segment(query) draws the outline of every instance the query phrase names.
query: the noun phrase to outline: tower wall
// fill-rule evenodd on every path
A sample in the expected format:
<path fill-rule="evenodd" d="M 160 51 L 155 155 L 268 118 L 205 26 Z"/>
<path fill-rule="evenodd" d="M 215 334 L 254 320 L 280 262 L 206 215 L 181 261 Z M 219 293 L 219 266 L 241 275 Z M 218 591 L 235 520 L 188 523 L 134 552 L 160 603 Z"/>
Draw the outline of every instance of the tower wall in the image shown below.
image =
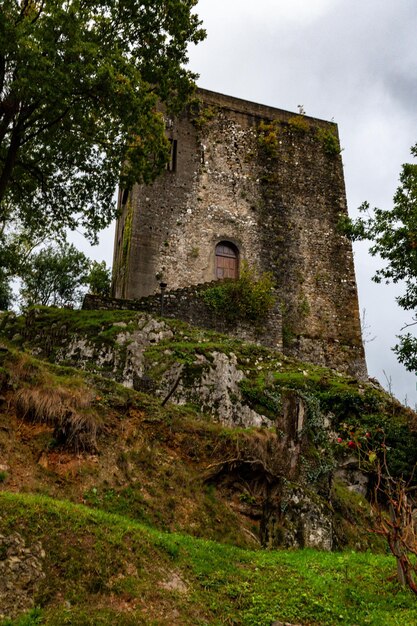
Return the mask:
<path fill-rule="evenodd" d="M 199 89 L 200 104 L 174 121 L 167 119 L 167 130 L 174 152 L 171 167 L 153 185 L 136 187 L 125 200 L 116 231 L 114 266 L 114 296 L 122 298 L 137 298 L 158 292 L 161 281 L 167 284 L 167 291 L 211 281 L 215 278 L 215 245 L 224 240 L 237 247 L 240 259 L 259 271 L 273 272 L 282 313 L 282 341 L 286 353 L 362 376 L 366 375 L 351 245 L 337 230 L 339 216 L 347 212 L 342 164 L 338 146 L 337 128 L 334 124 Z"/>

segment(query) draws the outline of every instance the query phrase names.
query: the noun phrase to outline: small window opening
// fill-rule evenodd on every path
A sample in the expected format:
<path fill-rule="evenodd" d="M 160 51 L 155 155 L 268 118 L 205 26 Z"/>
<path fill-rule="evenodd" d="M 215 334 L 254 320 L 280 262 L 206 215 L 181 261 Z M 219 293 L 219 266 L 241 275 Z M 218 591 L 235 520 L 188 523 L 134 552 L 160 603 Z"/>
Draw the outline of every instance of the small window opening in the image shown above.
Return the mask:
<path fill-rule="evenodd" d="M 166 117 L 164 118 L 165 124 L 165 128 L 168 129 L 172 129 L 174 124 L 173 119 L 168 117 Z"/>
<path fill-rule="evenodd" d="M 223 241 L 216 245 L 215 255 L 216 261 L 216 279 L 222 279 L 226 278 L 237 279 L 239 276 L 239 252 L 236 246 L 230 242 Z"/>
<path fill-rule="evenodd" d="M 173 172 L 177 171 L 177 140 L 175 139 L 169 139 L 170 145 L 170 159 L 167 165 L 167 170 Z"/>
<path fill-rule="evenodd" d="M 128 201 L 129 191 L 128 189 L 124 189 L 123 191 L 122 198 L 122 206 L 126 205 L 127 201 Z"/>

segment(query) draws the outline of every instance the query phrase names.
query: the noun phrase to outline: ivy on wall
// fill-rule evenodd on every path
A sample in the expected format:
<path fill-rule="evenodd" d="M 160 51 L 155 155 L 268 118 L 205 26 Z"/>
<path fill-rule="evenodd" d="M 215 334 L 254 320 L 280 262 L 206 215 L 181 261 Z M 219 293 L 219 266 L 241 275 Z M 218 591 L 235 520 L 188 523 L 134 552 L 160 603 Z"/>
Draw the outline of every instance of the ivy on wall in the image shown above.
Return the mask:
<path fill-rule="evenodd" d="M 276 119 L 270 122 L 260 121 L 258 128 L 258 145 L 264 156 L 268 159 L 277 159 L 279 150 L 279 136 L 288 133 L 306 134 L 311 132 L 313 137 L 320 145 L 324 153 L 330 156 L 336 156 L 340 154 L 341 150 L 339 140 L 335 131 L 331 128 L 318 128 L 310 123 L 303 115 L 295 115 L 289 119 L 287 124 L 280 124 Z"/>
<path fill-rule="evenodd" d="M 133 213 L 133 207 L 130 201 L 129 202 L 126 209 L 126 216 L 124 224 L 123 236 L 121 244 L 121 250 L 120 269 L 122 280 L 123 290 L 123 294 L 125 291 L 125 289 L 128 271 L 128 266 L 130 255 L 130 250 L 132 235 Z"/>

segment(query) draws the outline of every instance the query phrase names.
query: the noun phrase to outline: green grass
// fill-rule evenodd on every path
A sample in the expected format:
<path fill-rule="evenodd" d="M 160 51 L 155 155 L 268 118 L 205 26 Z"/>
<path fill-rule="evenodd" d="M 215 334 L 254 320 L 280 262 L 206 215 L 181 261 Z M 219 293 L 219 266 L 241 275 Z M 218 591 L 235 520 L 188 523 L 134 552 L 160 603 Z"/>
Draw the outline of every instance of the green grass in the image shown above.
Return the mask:
<path fill-rule="evenodd" d="M 392 557 L 367 553 L 326 553 L 309 550 L 268 552 L 244 550 L 178 534 L 163 533 L 116 515 L 38 496 L 1 493 L 0 498 L 2 514 L 0 524 L 0 533 L 20 532 L 28 544 L 40 540 L 46 551 L 44 569 L 47 575 L 37 592 L 36 602 L 41 612 L 30 621 L 13 622 L 22 626 L 70 624 L 74 626 L 102 624 L 111 625 L 156 624 L 268 626 L 275 620 L 301 624 L 334 625 L 413 626 L 417 621 L 417 601 L 410 591 L 400 589 L 394 579 L 395 565 Z M 182 587 L 170 587 L 166 582 L 173 579 L 181 580 Z M 131 607 L 130 611 L 120 609 L 127 605 Z"/>
<path fill-rule="evenodd" d="M 243 531 L 227 506 L 202 482 L 201 473 L 209 461 L 230 457 L 249 440 L 250 431 L 228 430 L 197 415 L 190 407 L 160 406 L 160 399 L 131 391 L 93 373 L 51 364 L 12 348 L 1 355 L 1 375 L 8 380 L 9 391 L 23 385 L 93 390 L 92 405 L 108 417 L 100 441 L 100 465 L 108 449 L 119 448 L 117 460 L 125 458 L 127 475 L 107 473 L 91 477 L 79 494 L 68 477 L 49 484 L 55 497 L 82 500 L 92 508 L 40 497 L 4 494 L 0 496 L 0 533 L 20 532 L 29 544 L 38 539 L 46 549 L 45 570 L 47 575 L 35 595 L 41 611 L 15 622 L 13 626 L 113 624 L 123 626 L 136 624 L 269 626 L 275 619 L 299 624 L 348 625 L 409 625 L 417 623 L 417 602 L 410 592 L 399 589 L 394 581 L 395 563 L 385 555 L 346 553 L 327 554 L 311 551 L 289 552 L 252 552 L 224 544 L 254 545 L 241 540 Z M 407 472 L 414 464 L 417 436 L 409 431 L 410 415 L 384 393 L 328 369 L 301 363 L 271 350 L 191 327 L 174 320 L 165 320 L 174 336 L 145 350 L 146 369 L 156 380 L 172 363 L 185 363 L 183 380 L 191 385 L 203 366 L 196 356 L 205 355 L 208 368 L 214 352 L 235 353 L 238 366 L 246 374 L 240 388 L 246 404 L 275 420 L 281 413 L 281 396 L 289 389 L 296 389 L 310 404 L 319 401 L 321 413 L 333 416 L 333 429 L 346 422 L 350 430 L 360 426 L 372 432 L 383 426 L 395 473 Z M 136 330 L 143 322 L 140 314 L 127 311 L 89 312 L 42 309 L 33 323 L 31 339 L 24 335 L 23 317 L 10 326 L 7 337 L 19 334 L 26 347 L 40 346 L 51 328 L 55 343 L 49 358 L 71 335 L 86 336 L 98 347 L 111 345 L 120 332 Z M 337 484 L 334 490 L 335 525 L 341 529 L 336 545 L 370 546 L 365 532 L 369 526 L 364 503 Z M 182 530 L 223 542 L 217 543 L 151 529 L 152 524 L 160 529 Z M 124 444 L 118 441 L 122 426 L 131 419 L 136 427 Z M 322 461 L 326 456 L 306 444 L 307 461 Z M 186 592 L 162 584 L 176 576 L 183 581 Z M 0 476 L 1 487 L 12 488 L 13 470 Z M 321 432 L 312 414 L 309 435 L 312 442 Z M 47 492 L 46 471 L 38 484 L 40 491 Z"/>

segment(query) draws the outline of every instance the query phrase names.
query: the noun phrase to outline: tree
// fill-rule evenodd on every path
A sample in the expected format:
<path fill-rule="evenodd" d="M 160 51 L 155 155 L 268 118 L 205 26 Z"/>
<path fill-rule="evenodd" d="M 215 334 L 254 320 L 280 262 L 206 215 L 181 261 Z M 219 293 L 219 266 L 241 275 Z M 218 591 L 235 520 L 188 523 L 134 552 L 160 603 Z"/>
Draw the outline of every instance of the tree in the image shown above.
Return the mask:
<path fill-rule="evenodd" d="M 83 295 L 82 286 L 86 284 L 91 262 L 83 253 L 78 251 L 72 244 L 64 244 L 58 248 L 51 245 L 32 255 L 21 269 L 22 286 L 20 292 L 23 306 L 29 306 L 37 304 L 59 306 L 73 306 L 79 304 Z"/>
<path fill-rule="evenodd" d="M 8 310 L 12 302 L 12 290 L 10 284 L 9 279 L 6 273 L 0 268 L 0 311 Z"/>
<path fill-rule="evenodd" d="M 90 267 L 90 271 L 87 277 L 86 282 L 89 288 L 90 294 L 102 296 L 109 296 L 111 287 L 111 270 L 106 267 L 105 261 L 99 262 L 93 261 Z"/>
<path fill-rule="evenodd" d="M 416 562 L 417 552 L 417 539 L 415 519 L 415 501 L 413 497 L 415 490 L 402 479 L 393 479 L 388 470 L 386 459 L 382 462 L 378 462 L 376 473 L 377 480 L 373 496 L 373 510 L 375 523 L 374 532 L 385 538 L 391 553 L 395 557 L 397 565 L 397 580 L 403 586 L 407 585 L 412 592 L 417 595 L 417 566 Z"/>
<path fill-rule="evenodd" d="M 393 207 L 389 211 L 376 208 L 371 212 L 368 203 L 364 203 L 359 209 L 367 216 L 354 221 L 348 220 L 343 222 L 342 227 L 345 233 L 353 240 L 369 240 L 373 242 L 370 251 L 372 256 L 378 255 L 386 262 L 385 266 L 377 271 L 373 279 L 377 282 L 386 281 L 398 282 L 403 280 L 405 287 L 405 293 L 398 297 L 397 301 L 402 308 L 408 311 L 417 311 L 417 164 L 403 164 L 400 176 L 400 183 L 393 200 Z M 417 338 L 408 333 L 399 337 L 400 341 L 394 348 L 399 360 L 410 371 L 417 371 Z M 417 144 L 410 149 L 413 156 L 417 158 Z"/>
<path fill-rule="evenodd" d="M 13 264 L 11 256 L 11 246 L 1 246 L 1 237 L 0 239 L 0 311 L 9 309 L 13 299 L 13 297 L 11 286 L 11 277 L 9 269 Z"/>
<path fill-rule="evenodd" d="M 28 232 L 50 235 L 81 227 L 90 239 L 113 218 L 115 209 L 113 199 L 116 183 L 129 187 L 135 182 L 149 182 L 161 171 L 168 157 L 168 142 L 164 133 L 164 119 L 160 109 L 161 103 L 169 115 L 181 110 L 192 91 L 194 75 L 184 67 L 187 61 L 187 47 L 190 42 L 197 43 L 205 36 L 198 19 L 192 12 L 197 0 L 46 0 L 3 0 L 0 15 L 0 246 L 5 238 L 6 225 L 17 224 Z"/>
<path fill-rule="evenodd" d="M 395 468 L 393 457 L 394 449 L 386 445 L 386 435 L 382 427 L 371 430 L 353 428 L 344 424 L 340 432 L 337 441 L 340 448 L 344 448 L 349 455 L 356 454 L 360 470 L 368 475 L 371 487 L 369 494 L 373 520 L 371 531 L 381 536 L 386 540 L 389 550 L 396 560 L 398 582 L 403 586 L 408 586 L 413 593 L 417 595 L 417 536 L 415 520 L 416 503 L 415 498 L 416 487 L 415 478 L 415 466 L 408 476 L 390 469 L 390 464 Z"/>

